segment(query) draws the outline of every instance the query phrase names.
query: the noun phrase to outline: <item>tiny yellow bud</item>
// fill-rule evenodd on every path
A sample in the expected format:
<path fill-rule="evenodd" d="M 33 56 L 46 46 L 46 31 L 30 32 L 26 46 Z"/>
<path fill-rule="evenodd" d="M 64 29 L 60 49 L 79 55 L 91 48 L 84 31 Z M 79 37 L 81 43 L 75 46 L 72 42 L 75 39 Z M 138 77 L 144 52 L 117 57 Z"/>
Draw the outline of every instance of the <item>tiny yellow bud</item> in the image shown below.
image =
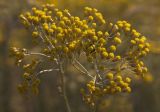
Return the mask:
<path fill-rule="evenodd" d="M 23 79 L 24 78 L 28 80 L 31 79 L 30 74 L 28 73 L 24 73 L 23 75 Z"/>
<path fill-rule="evenodd" d="M 143 70 L 145 73 L 148 71 L 147 67 L 144 67 Z"/>
<path fill-rule="evenodd" d="M 98 37 L 97 36 L 93 36 L 93 40 L 96 41 L 98 40 Z"/>
<path fill-rule="evenodd" d="M 136 44 L 136 41 L 135 40 L 131 40 L 130 43 L 134 45 Z"/>
<path fill-rule="evenodd" d="M 129 32 L 130 30 L 129 26 L 128 28 L 127 26 L 125 29 L 126 32 Z"/>
<path fill-rule="evenodd" d="M 116 56 L 116 60 L 120 60 L 121 58 L 121 56 Z"/>
<path fill-rule="evenodd" d="M 116 46 L 115 45 L 111 45 L 110 47 L 110 51 L 114 51 L 112 52 L 116 51 Z"/>
<path fill-rule="evenodd" d="M 52 33 L 51 34 L 55 31 L 53 29 L 49 29 L 48 32 L 48 33 Z"/>
<path fill-rule="evenodd" d="M 63 39 L 63 34 L 62 33 L 58 33 L 57 35 L 57 39 Z"/>
<path fill-rule="evenodd" d="M 128 84 L 129 83 L 131 82 L 131 78 L 127 77 L 126 76 L 125 80 Z"/>
<path fill-rule="evenodd" d="M 37 37 L 39 36 L 38 31 L 37 33 L 36 31 L 32 33 L 32 36 L 36 38 Z"/>
<path fill-rule="evenodd" d="M 60 21 L 59 24 L 61 27 L 65 27 L 65 25 L 64 21 Z"/>
<path fill-rule="evenodd" d="M 73 43 L 69 44 L 69 49 L 73 50 L 74 48 L 75 50 L 75 45 L 76 44 Z"/>
<path fill-rule="evenodd" d="M 121 44 L 122 41 L 121 40 L 119 37 L 115 37 L 114 40 L 115 43 L 117 44 Z"/>
<path fill-rule="evenodd" d="M 148 53 L 150 51 L 149 48 L 145 48 L 144 50 Z"/>
<path fill-rule="evenodd" d="M 108 57 L 108 53 L 104 51 L 103 53 L 102 51 L 102 55 L 105 59 L 106 58 Z"/>
<path fill-rule="evenodd" d="M 116 86 L 116 82 L 112 80 L 110 82 L 111 86 Z"/>
<path fill-rule="evenodd" d="M 127 27 L 131 27 L 131 24 L 127 23 L 124 25 Z"/>
<path fill-rule="evenodd" d="M 109 33 L 107 32 L 106 31 L 104 35 L 107 37 L 109 36 Z"/>
<path fill-rule="evenodd" d="M 103 38 L 100 38 L 99 41 L 101 44 L 105 44 L 106 42 L 107 41 Z"/>
<path fill-rule="evenodd" d="M 126 90 L 126 92 L 130 93 L 131 92 L 131 88 L 129 87 L 127 87 Z"/>
<path fill-rule="evenodd" d="M 117 75 L 115 79 L 116 81 L 120 82 L 122 80 L 122 76 L 118 75 Z"/>
<path fill-rule="evenodd" d="M 52 23 L 51 28 L 55 30 L 56 29 L 56 25 L 54 23 L 53 25 Z"/>
<path fill-rule="evenodd" d="M 114 59 L 114 53 L 109 53 L 108 57 L 112 59 L 113 57 Z"/>
<path fill-rule="evenodd" d="M 75 28 L 75 32 L 79 34 L 81 33 L 81 29 L 79 28 Z"/>
<path fill-rule="evenodd" d="M 138 46 L 140 49 L 144 48 L 144 45 L 143 44 L 139 44 Z"/>
<path fill-rule="evenodd" d="M 117 86 L 116 89 L 117 92 L 121 92 L 122 91 L 121 87 Z"/>
<path fill-rule="evenodd" d="M 61 11 L 59 11 L 55 14 L 59 17 L 62 17 L 63 15 Z"/>
<path fill-rule="evenodd" d="M 95 28 L 96 28 L 97 24 L 96 26 L 96 23 L 92 23 L 92 27 Z"/>
<path fill-rule="evenodd" d="M 103 36 L 103 32 L 102 31 L 98 31 L 97 34 L 99 37 Z"/>
<path fill-rule="evenodd" d="M 94 19 L 93 16 L 89 16 L 88 19 L 90 21 L 92 21 Z"/>
<path fill-rule="evenodd" d="M 69 51 L 68 47 L 64 47 L 63 50 L 65 53 L 68 53 Z"/>
<path fill-rule="evenodd" d="M 110 80 L 112 80 L 114 75 L 112 75 L 114 74 L 110 72 L 106 74 L 106 78 Z"/>
<path fill-rule="evenodd" d="M 140 35 L 140 33 L 136 32 L 132 35 L 136 38 L 138 38 Z"/>
<path fill-rule="evenodd" d="M 145 47 L 150 47 L 150 44 L 148 43 L 144 44 L 147 46 Z"/>
<path fill-rule="evenodd" d="M 43 29 L 44 27 L 44 30 L 48 31 L 49 28 L 48 25 L 44 25 Z"/>

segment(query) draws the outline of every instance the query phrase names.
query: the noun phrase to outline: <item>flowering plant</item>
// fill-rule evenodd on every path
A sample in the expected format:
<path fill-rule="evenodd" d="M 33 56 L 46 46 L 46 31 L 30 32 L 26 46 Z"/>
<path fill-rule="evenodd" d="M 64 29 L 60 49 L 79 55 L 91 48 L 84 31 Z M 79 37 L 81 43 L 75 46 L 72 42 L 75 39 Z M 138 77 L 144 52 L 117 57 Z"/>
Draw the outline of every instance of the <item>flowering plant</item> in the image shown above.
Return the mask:
<path fill-rule="evenodd" d="M 65 88 L 65 83 L 64 78 L 65 72 L 65 68 L 68 64 L 72 65 L 80 72 L 90 79 L 86 85 L 87 88 L 81 89 L 81 93 L 85 102 L 92 107 L 95 112 L 96 109 L 97 101 L 104 96 L 112 94 L 123 93 L 131 93 L 131 80 L 134 79 L 134 76 L 143 77 L 147 70 L 142 60 L 141 61 L 142 57 L 146 56 L 149 51 L 150 44 L 146 41 L 146 37 L 142 35 L 134 29 L 128 22 L 124 21 L 117 21 L 115 24 L 105 20 L 103 16 L 97 9 L 93 8 L 85 7 L 84 10 L 84 18 L 80 19 L 79 17 L 73 16 L 70 14 L 68 10 L 60 10 L 52 4 L 48 4 L 43 6 L 40 8 L 32 8 L 32 11 L 20 15 L 20 18 L 24 26 L 29 30 L 31 30 L 34 42 L 37 42 L 41 52 L 31 52 L 25 48 L 21 49 L 20 48 L 12 47 L 11 50 L 12 55 L 16 58 L 16 64 L 23 67 L 24 72 L 23 76 L 24 80 L 18 87 L 20 92 L 26 94 L 30 93 L 30 91 L 35 94 L 38 94 L 38 86 L 40 82 L 39 75 L 46 72 L 58 71 L 61 81 L 60 88 L 64 98 L 68 112 L 71 112 L 71 110 L 66 93 Z M 37 70 L 38 65 L 43 62 L 40 61 L 45 59 L 45 62 L 50 62 L 54 64 L 52 68 L 40 70 Z M 32 56 L 39 56 L 39 59 L 33 59 L 29 65 L 24 63 L 25 57 Z M 81 56 L 86 58 L 82 58 L 87 61 L 88 68 L 81 63 Z M 90 69 L 95 72 L 89 72 Z"/>

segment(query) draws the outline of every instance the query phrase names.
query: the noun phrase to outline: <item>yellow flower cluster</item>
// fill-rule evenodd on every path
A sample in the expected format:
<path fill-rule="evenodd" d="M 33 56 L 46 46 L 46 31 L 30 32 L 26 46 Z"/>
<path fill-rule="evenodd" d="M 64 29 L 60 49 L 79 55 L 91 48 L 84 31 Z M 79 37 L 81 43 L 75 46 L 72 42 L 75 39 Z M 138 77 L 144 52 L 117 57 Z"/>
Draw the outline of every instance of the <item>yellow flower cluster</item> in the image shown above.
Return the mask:
<path fill-rule="evenodd" d="M 113 94 L 123 92 L 131 92 L 130 81 L 131 83 L 131 78 L 127 77 L 124 76 L 127 74 L 123 74 L 120 72 L 126 69 L 130 66 L 134 73 L 135 74 L 142 77 L 145 75 L 143 74 L 147 72 L 147 67 L 145 67 L 144 63 L 140 59 L 148 53 L 149 53 L 149 49 L 150 45 L 147 41 L 146 43 L 146 37 L 141 35 L 141 34 L 134 29 L 133 30 L 131 26 L 128 22 L 124 21 L 117 21 L 117 23 L 113 25 L 112 23 L 109 23 L 108 27 L 110 30 L 109 34 L 111 39 L 109 41 L 109 38 L 105 40 L 108 40 L 107 43 L 110 42 L 110 43 L 108 46 L 107 44 L 105 45 L 109 47 L 101 48 L 98 50 L 102 52 L 102 58 L 104 58 L 104 57 L 108 60 L 109 58 L 107 57 L 110 57 L 112 62 L 122 61 L 120 60 L 125 59 L 129 62 L 129 63 L 128 67 L 119 67 L 118 69 L 114 69 L 117 67 L 113 67 L 109 73 L 108 71 L 106 77 L 103 77 L 101 81 L 95 82 L 97 81 L 92 81 L 87 84 L 88 93 L 86 96 L 86 93 L 84 91 L 82 92 L 85 103 L 86 102 L 92 106 L 94 106 L 97 98 L 105 95 L 106 94 Z M 118 46 L 116 46 L 122 43 L 127 45 L 127 49 L 121 54 L 117 55 L 114 59 L 115 52 L 117 54 L 120 52 L 116 52 Z M 125 41 L 124 39 L 123 42 L 121 37 L 120 39 L 120 35 L 123 35 L 127 37 Z M 101 71 L 100 72 L 105 70 L 106 69 L 108 70 L 107 66 L 103 66 L 102 65 L 103 69 L 98 69 Z"/>
<path fill-rule="evenodd" d="M 23 81 L 22 84 L 19 84 L 18 87 L 19 92 L 24 95 L 25 94 L 31 94 L 28 92 L 32 91 L 31 92 L 36 95 L 40 92 L 39 91 L 38 87 L 40 83 L 40 80 L 39 79 L 35 79 L 32 83 L 32 85 L 30 85 L 30 83 L 26 80 Z"/>
<path fill-rule="evenodd" d="M 145 67 L 144 63 L 139 59 L 142 58 L 144 56 L 146 56 L 149 52 L 150 45 L 147 41 L 146 43 L 147 38 L 146 37 L 142 35 L 134 29 L 132 29 L 130 24 L 125 21 L 118 21 L 117 23 L 119 27 L 121 27 L 126 34 L 127 32 L 130 37 L 130 41 L 129 39 L 130 44 L 130 48 L 127 52 L 127 54 L 126 52 L 127 56 L 129 59 L 131 63 L 131 66 L 135 68 L 135 71 L 137 75 L 145 75 L 143 74 L 147 72 L 147 67 Z"/>
<path fill-rule="evenodd" d="M 40 81 L 34 73 L 34 71 L 36 68 L 39 62 L 40 61 L 34 60 L 33 59 L 32 63 L 23 65 L 23 72 L 24 70 L 23 76 L 22 74 L 24 80 L 23 83 L 18 86 L 18 89 L 20 93 L 25 94 L 29 94 L 30 91 L 30 89 L 32 93 L 36 95 L 37 94 L 39 93 L 38 86 L 39 88 Z"/>
<path fill-rule="evenodd" d="M 98 23 L 100 25 L 104 25 L 106 22 L 103 17 L 103 16 L 100 12 L 99 13 L 97 9 L 88 7 L 85 7 L 84 11 L 84 15 L 87 17 L 87 21 L 89 22 L 93 22 L 92 25 L 94 27 L 96 27 L 96 23 Z"/>
<path fill-rule="evenodd" d="M 10 55 L 15 57 L 16 59 L 16 65 L 20 65 L 18 64 L 21 63 L 23 58 L 25 57 L 25 53 L 28 51 L 25 49 L 20 49 L 15 47 L 11 47 L 10 50 Z"/>
<path fill-rule="evenodd" d="M 38 9 L 39 8 L 32 8 L 32 11 L 20 15 L 22 22 L 26 27 L 31 29 L 33 38 L 39 42 L 37 43 L 42 43 L 41 46 L 42 50 L 41 55 L 51 59 L 54 61 L 57 60 L 63 60 L 63 62 L 71 62 L 75 60 L 81 56 L 82 53 L 86 57 L 88 64 L 94 67 L 95 73 L 93 77 L 89 75 L 92 79 L 87 85 L 86 92 L 84 89 L 82 92 L 85 103 L 86 102 L 92 106 L 94 106 L 97 98 L 105 95 L 119 93 L 124 92 L 131 93 L 131 88 L 130 84 L 132 79 L 125 75 L 131 74 L 125 72 L 129 70 L 134 74 L 139 76 L 143 76 L 147 72 L 147 68 L 141 60 L 142 57 L 147 55 L 149 51 L 150 44 L 146 41 L 146 37 L 142 35 L 134 29 L 132 27 L 128 22 L 124 21 L 118 21 L 114 24 L 110 22 L 105 20 L 103 16 L 97 9 L 93 8 L 85 7 L 84 10 L 84 18 L 82 19 L 76 16 L 71 15 L 68 10 L 60 10 L 53 5 L 47 4 Z M 33 75 L 33 70 L 31 65 L 26 65 L 23 67 L 25 71 L 23 76 L 25 80 L 29 80 Z M 16 48 L 12 49 L 14 55 L 18 60 L 22 60 L 26 54 L 26 50 L 20 50 Z M 38 91 L 35 88 L 34 91 Z M 82 72 L 88 74 L 90 73 Z M 22 61 L 18 61 L 19 63 Z"/>
<path fill-rule="evenodd" d="M 22 84 L 18 85 L 18 89 L 20 93 L 24 94 L 28 94 L 30 88 L 33 94 L 38 94 L 38 88 L 40 81 L 34 73 L 35 70 L 39 62 L 40 61 L 34 60 L 33 59 L 31 64 L 25 64 L 21 67 L 23 67 L 23 70 L 24 72 L 22 76 L 24 80 Z M 11 56 L 14 56 L 16 59 L 16 65 L 21 66 L 19 65 L 23 65 L 21 63 L 25 56 L 28 55 L 28 51 L 25 49 L 21 49 L 14 47 L 13 46 L 10 50 Z"/>
<path fill-rule="evenodd" d="M 113 94 L 122 93 L 120 92 L 126 93 L 124 92 L 129 93 L 131 92 L 130 82 L 131 84 L 131 78 L 127 77 L 122 77 L 122 75 L 120 73 L 114 74 L 112 72 L 108 72 L 105 76 L 103 84 L 99 84 L 93 81 L 91 81 L 87 84 L 87 88 L 89 93 L 86 95 L 85 91 L 83 90 L 80 92 L 83 94 L 83 98 L 85 102 L 89 104 L 90 106 L 94 106 L 95 104 L 96 99 L 97 99 L 106 95 Z"/>

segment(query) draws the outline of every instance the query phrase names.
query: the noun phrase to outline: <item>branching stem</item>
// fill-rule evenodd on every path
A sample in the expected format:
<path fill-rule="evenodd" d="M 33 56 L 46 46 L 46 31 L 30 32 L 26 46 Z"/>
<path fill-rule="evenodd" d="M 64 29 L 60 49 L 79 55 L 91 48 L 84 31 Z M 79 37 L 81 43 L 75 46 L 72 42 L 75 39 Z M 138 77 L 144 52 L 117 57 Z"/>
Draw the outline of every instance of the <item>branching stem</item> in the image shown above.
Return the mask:
<path fill-rule="evenodd" d="M 44 73 L 55 71 L 59 71 L 59 69 L 44 69 L 46 70 L 42 70 L 35 75 L 37 76 Z"/>
<path fill-rule="evenodd" d="M 86 71 L 84 71 L 79 67 L 73 63 L 72 65 L 80 72 L 87 75 L 88 76 L 93 79 L 94 77 L 92 75 L 91 76 L 89 72 L 85 70 Z M 76 64 L 81 65 L 82 68 L 83 65 L 82 64 L 78 63 Z M 84 68 L 85 67 L 83 67 L 83 68 Z"/>
<path fill-rule="evenodd" d="M 66 90 L 64 76 L 64 70 L 61 62 L 59 62 L 60 75 L 61 83 L 62 94 L 66 105 L 67 111 L 67 112 L 71 112 L 71 110 L 68 100 L 66 93 Z"/>
<path fill-rule="evenodd" d="M 29 53 L 24 55 L 28 56 L 26 55 L 30 56 L 28 55 L 36 55 L 43 56 L 49 58 L 51 57 L 42 53 Z"/>

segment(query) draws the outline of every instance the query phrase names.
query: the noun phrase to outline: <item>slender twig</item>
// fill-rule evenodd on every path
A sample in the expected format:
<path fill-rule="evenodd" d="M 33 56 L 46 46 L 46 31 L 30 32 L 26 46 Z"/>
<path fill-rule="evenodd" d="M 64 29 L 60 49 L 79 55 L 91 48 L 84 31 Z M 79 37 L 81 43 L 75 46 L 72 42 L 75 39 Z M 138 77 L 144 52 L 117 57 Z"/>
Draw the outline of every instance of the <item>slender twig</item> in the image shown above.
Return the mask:
<path fill-rule="evenodd" d="M 49 43 L 53 49 L 55 48 L 53 44 L 52 45 L 51 41 L 49 41 L 49 39 L 43 30 L 42 30 L 41 30 L 44 36 Z M 40 28 L 42 29 L 42 27 Z"/>
<path fill-rule="evenodd" d="M 35 75 L 37 76 L 44 73 L 55 71 L 59 71 L 59 69 L 44 69 L 46 70 L 42 70 Z"/>
<path fill-rule="evenodd" d="M 76 59 L 74 59 L 74 63 L 75 62 L 87 73 L 89 73 L 87 69 Z"/>
<path fill-rule="evenodd" d="M 73 63 L 72 65 L 80 72 L 84 74 L 88 74 L 82 70 L 77 66 Z"/>
<path fill-rule="evenodd" d="M 71 110 L 68 100 L 66 93 L 66 90 L 64 76 L 64 71 L 63 66 L 61 62 L 59 62 L 60 76 L 61 82 L 62 94 L 67 108 L 67 112 L 71 112 Z"/>
<path fill-rule="evenodd" d="M 100 72 L 97 65 L 97 58 L 94 64 L 94 67 L 96 71 L 97 76 L 101 79 L 103 78 L 100 76 Z"/>
<path fill-rule="evenodd" d="M 40 30 L 40 31 L 39 35 L 42 40 L 43 43 L 45 43 L 45 40 L 43 36 L 42 37 L 43 29 L 42 31 L 40 27 L 37 28 Z M 50 46 L 47 46 L 48 49 L 51 50 Z M 42 32 L 42 33 L 41 34 L 41 32 Z"/>
<path fill-rule="evenodd" d="M 24 55 L 28 56 L 31 55 L 36 55 L 43 56 L 49 58 L 51 57 L 42 53 L 28 53 Z"/>
<path fill-rule="evenodd" d="M 80 72 L 88 76 L 93 79 L 94 77 L 88 73 L 85 72 L 80 68 L 73 63 L 72 65 Z"/>

